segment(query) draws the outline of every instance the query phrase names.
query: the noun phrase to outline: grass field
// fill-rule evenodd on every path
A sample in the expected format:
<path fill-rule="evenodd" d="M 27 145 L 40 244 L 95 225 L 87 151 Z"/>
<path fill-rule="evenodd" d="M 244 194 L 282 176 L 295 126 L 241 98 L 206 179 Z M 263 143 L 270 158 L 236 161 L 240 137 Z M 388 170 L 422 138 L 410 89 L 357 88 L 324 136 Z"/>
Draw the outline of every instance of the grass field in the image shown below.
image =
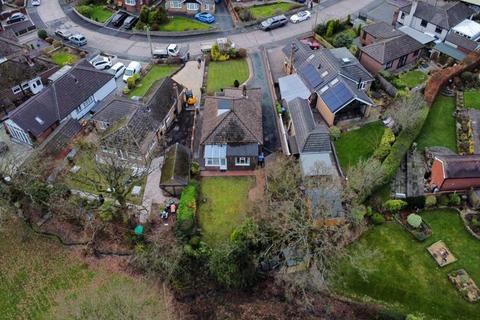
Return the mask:
<path fill-rule="evenodd" d="M 258 5 L 250 7 L 249 9 L 251 13 L 255 19 L 265 19 L 265 18 L 285 13 L 286 12 L 295 8 L 300 7 L 300 5 L 294 3 L 282 2 L 278 2 L 276 3 L 266 4 L 262 5 Z"/>
<path fill-rule="evenodd" d="M 249 177 L 204 177 L 201 181 L 201 199 L 206 199 L 201 204 L 199 208 L 199 223 L 203 233 L 203 237 L 206 242 L 211 245 L 228 240 L 230 235 L 234 228 L 242 223 L 246 216 L 248 203 L 248 192 L 254 185 L 254 179 Z"/>
<path fill-rule="evenodd" d="M 205 30 L 213 28 L 205 23 L 200 22 L 190 18 L 177 16 L 179 17 L 174 17 L 170 18 L 168 23 L 159 26 L 159 31 L 167 31 L 171 32 L 175 31 L 180 32 L 180 31 L 201 30 Z"/>
<path fill-rule="evenodd" d="M 424 73 L 420 71 L 414 70 L 406 72 L 400 74 L 397 79 L 393 80 L 394 84 L 402 84 L 406 86 L 411 89 L 421 84 L 427 80 L 428 76 Z"/>
<path fill-rule="evenodd" d="M 154 65 L 150 71 L 140 80 L 138 81 L 137 85 L 134 89 L 129 92 L 129 97 L 138 96 L 144 96 L 155 82 L 168 76 L 169 76 L 179 68 L 178 66 L 168 66 Z"/>
<path fill-rule="evenodd" d="M 349 131 L 342 133 L 339 139 L 335 141 L 335 145 L 340 164 L 344 170 L 351 166 L 354 166 L 361 158 L 365 159 L 369 158 L 377 147 L 385 130 L 385 127 L 382 122 L 378 121 L 376 122 L 370 123 L 358 129 Z"/>
<path fill-rule="evenodd" d="M 378 302 L 407 313 L 424 313 L 428 319 L 442 319 L 446 320 L 457 319 L 464 320 L 477 319 L 480 312 L 480 305 L 466 302 L 448 280 L 447 275 L 450 271 L 464 268 L 479 285 L 480 281 L 480 242 L 472 236 L 465 230 L 462 222 L 456 211 L 445 209 L 422 213 L 422 217 L 429 223 L 433 230 L 433 235 L 422 243 L 417 241 L 398 224 L 393 222 L 378 226 L 369 231 L 356 242 L 348 248 L 349 252 L 355 255 L 355 260 L 359 263 L 355 269 L 350 262 L 345 261 L 338 267 L 339 276 L 334 283 L 336 291 L 357 299 Z M 426 250 L 427 247 L 438 240 L 443 240 L 458 261 L 441 269 Z M 364 254 L 369 250 L 379 250 L 374 258 Z M 366 270 L 366 277 L 362 278 L 358 270 Z"/>
<path fill-rule="evenodd" d="M 439 95 L 431 107 L 430 111 L 419 136 L 417 140 L 419 150 L 423 150 L 426 147 L 441 146 L 446 147 L 455 152 L 457 151 L 456 144 L 455 119 L 452 115 L 455 110 L 455 102 L 454 97 L 448 97 Z"/>
<path fill-rule="evenodd" d="M 104 5 L 81 5 L 76 7 L 76 8 L 79 13 L 92 20 L 102 23 L 106 22 L 112 15 L 112 11 L 105 9 Z"/>
<path fill-rule="evenodd" d="M 469 90 L 464 92 L 464 99 L 465 107 L 468 108 L 472 108 L 479 109 L 480 111 L 480 90 Z"/>
<path fill-rule="evenodd" d="M 238 80 L 240 84 L 241 84 L 247 80 L 249 76 L 249 70 L 247 61 L 244 59 L 239 59 L 235 60 L 230 60 L 222 62 L 210 62 L 208 69 L 207 86 L 207 90 L 208 94 L 212 94 L 219 91 L 223 88 L 228 88 L 234 86 L 234 81 Z"/>
<path fill-rule="evenodd" d="M 152 313 L 159 315 L 166 312 L 163 297 L 143 282 L 137 281 L 117 273 L 98 268 L 91 269 L 68 250 L 61 246 L 57 242 L 35 234 L 28 228 L 20 222 L 9 221 L 0 233 L 0 319 L 108 319 L 131 318 L 131 310 L 138 308 L 136 315 L 145 318 Z M 120 292 L 129 292 L 136 293 L 135 297 L 122 296 Z"/>
<path fill-rule="evenodd" d="M 79 59 L 78 56 L 65 52 L 56 52 L 58 53 L 54 53 L 51 58 L 54 63 L 60 66 L 64 66 L 68 64 L 71 65 L 73 64 Z"/>

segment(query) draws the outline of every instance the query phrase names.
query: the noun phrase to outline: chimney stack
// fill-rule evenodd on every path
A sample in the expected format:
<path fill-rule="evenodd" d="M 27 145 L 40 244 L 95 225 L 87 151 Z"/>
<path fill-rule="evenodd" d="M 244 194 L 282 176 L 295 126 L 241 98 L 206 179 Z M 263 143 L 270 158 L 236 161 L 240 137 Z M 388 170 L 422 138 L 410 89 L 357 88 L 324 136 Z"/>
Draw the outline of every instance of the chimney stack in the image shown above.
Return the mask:
<path fill-rule="evenodd" d="M 413 18 L 414 15 L 418 5 L 418 1 L 417 0 L 413 0 L 411 5 L 411 9 L 409 14 L 406 16 L 405 21 L 405 25 L 410 27 L 412 22 Z"/>

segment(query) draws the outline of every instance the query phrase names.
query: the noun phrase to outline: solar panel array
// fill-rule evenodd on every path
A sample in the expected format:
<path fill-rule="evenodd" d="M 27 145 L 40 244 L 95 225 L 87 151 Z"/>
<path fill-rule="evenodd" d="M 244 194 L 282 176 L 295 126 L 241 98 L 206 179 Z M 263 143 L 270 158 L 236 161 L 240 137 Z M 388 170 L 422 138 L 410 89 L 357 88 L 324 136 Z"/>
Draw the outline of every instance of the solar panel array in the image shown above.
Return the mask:
<path fill-rule="evenodd" d="M 321 95 L 322 99 L 326 104 L 329 107 L 330 111 L 335 112 L 346 103 L 354 97 L 352 93 L 346 86 L 344 83 L 340 82 L 339 84 L 331 88 Z"/>
<path fill-rule="evenodd" d="M 317 88 L 323 81 L 323 80 L 317 70 L 314 66 L 310 64 L 305 64 L 302 68 L 300 72 L 302 76 L 303 80 L 304 78 L 312 88 Z"/>

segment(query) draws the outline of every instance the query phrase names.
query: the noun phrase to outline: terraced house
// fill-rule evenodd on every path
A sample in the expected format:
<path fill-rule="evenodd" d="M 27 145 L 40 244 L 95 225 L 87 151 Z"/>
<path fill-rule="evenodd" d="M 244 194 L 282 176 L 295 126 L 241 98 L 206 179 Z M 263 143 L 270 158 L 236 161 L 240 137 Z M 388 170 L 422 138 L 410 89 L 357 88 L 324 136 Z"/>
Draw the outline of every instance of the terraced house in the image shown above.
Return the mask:
<path fill-rule="evenodd" d="M 181 13 L 189 15 L 195 14 L 199 12 L 206 12 L 215 13 L 215 2 L 212 0 L 168 0 L 165 4 L 165 9 L 170 13 Z"/>

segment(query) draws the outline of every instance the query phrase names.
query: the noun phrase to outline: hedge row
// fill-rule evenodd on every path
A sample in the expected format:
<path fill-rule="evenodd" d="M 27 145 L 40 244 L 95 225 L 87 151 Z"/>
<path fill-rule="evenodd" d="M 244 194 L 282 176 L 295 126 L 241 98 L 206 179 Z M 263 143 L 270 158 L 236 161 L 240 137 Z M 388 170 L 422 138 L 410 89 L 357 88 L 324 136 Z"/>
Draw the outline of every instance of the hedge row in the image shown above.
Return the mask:
<path fill-rule="evenodd" d="M 196 182 L 192 182 L 186 186 L 181 195 L 178 209 L 177 218 L 177 227 L 180 232 L 185 236 L 189 236 L 193 235 L 195 223 L 195 215 L 197 207 L 198 185 Z"/>

